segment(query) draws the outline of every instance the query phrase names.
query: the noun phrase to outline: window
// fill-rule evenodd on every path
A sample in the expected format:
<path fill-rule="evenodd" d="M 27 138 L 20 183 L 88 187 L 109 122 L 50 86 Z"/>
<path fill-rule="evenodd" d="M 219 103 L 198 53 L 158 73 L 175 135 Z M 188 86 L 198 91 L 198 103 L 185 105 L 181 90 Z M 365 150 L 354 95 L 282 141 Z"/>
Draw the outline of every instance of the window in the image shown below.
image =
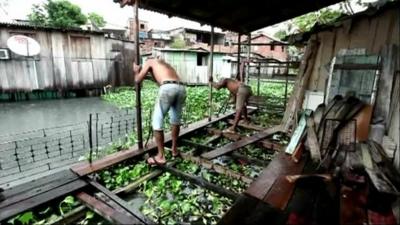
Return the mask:
<path fill-rule="evenodd" d="M 70 36 L 71 46 L 71 58 L 74 60 L 84 60 L 91 59 L 91 54 L 90 37 L 78 36 Z"/>
<path fill-rule="evenodd" d="M 284 50 L 284 46 L 281 46 L 282 50 L 282 52 L 286 51 Z"/>
<path fill-rule="evenodd" d="M 154 47 L 157 47 L 158 46 L 158 42 L 154 42 Z"/>
<path fill-rule="evenodd" d="M 206 66 L 207 64 L 207 57 L 206 53 L 202 53 L 201 52 L 197 53 L 197 66 Z"/>
<path fill-rule="evenodd" d="M 144 24 L 140 24 L 140 29 L 145 29 L 145 25 Z"/>
<path fill-rule="evenodd" d="M 270 50 L 273 51 L 275 50 L 275 46 L 274 45 L 270 45 Z"/>

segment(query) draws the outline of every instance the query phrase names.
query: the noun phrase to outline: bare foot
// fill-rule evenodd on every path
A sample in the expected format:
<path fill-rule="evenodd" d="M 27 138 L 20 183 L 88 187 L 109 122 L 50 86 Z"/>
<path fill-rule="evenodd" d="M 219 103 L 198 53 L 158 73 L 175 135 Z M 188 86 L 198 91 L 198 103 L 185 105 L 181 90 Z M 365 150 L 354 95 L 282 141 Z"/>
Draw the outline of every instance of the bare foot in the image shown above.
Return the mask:
<path fill-rule="evenodd" d="M 166 160 L 167 159 L 156 156 L 151 156 L 153 157 L 149 157 L 147 160 L 147 163 L 151 165 L 162 165 L 166 164 Z"/>

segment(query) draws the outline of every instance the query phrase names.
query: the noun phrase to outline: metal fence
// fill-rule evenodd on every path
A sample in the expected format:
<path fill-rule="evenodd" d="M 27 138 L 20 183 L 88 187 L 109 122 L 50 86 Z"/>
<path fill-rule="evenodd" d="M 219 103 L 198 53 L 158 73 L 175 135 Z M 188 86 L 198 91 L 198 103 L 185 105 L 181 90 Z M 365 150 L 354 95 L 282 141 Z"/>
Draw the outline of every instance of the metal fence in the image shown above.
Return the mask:
<path fill-rule="evenodd" d="M 134 130 L 134 110 L 120 110 L 113 112 L 94 113 L 89 115 L 88 121 L 80 123 L 34 130 L 10 135 L 0 136 L 0 186 L 12 186 L 15 184 L 28 181 L 52 172 L 58 169 L 67 167 L 81 160 L 88 159 L 91 152 L 95 152 L 97 157 L 107 153 L 106 151 L 110 144 L 119 140 L 126 141 L 128 137 Z"/>

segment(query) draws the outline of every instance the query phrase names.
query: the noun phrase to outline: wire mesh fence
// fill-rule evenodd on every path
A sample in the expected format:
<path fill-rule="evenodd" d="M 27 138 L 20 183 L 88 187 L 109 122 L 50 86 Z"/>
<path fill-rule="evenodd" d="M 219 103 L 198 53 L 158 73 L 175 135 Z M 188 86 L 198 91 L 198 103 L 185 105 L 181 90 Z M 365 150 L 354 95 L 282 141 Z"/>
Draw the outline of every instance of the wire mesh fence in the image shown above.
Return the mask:
<path fill-rule="evenodd" d="M 133 110 L 127 109 L 111 112 L 106 112 L 90 114 L 88 120 L 85 122 L 28 131 L 15 134 L 0 136 L 0 186 L 6 186 L 21 180 L 29 180 L 48 172 L 69 166 L 82 160 L 87 160 L 95 154 L 96 158 L 104 155 L 112 143 L 126 141 L 129 135 L 134 132 L 135 115 Z"/>

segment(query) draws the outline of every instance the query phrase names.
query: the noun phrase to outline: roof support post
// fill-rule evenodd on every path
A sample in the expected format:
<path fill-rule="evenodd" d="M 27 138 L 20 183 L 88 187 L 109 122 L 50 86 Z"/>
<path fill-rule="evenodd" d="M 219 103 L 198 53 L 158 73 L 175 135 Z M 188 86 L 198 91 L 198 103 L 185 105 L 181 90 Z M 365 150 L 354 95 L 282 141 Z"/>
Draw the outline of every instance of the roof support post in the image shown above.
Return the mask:
<path fill-rule="evenodd" d="M 138 149 L 143 149 L 142 125 L 141 104 L 141 97 L 140 84 L 139 84 L 135 82 L 136 100 L 136 117 L 137 133 Z M 134 59 L 135 63 L 139 65 L 140 63 L 140 58 L 139 37 L 139 27 L 138 10 L 139 0 L 134 1 L 133 9 L 134 8 L 133 12 L 134 24 L 134 36 L 135 50 Z"/>
<path fill-rule="evenodd" d="M 210 78 L 213 77 L 213 64 L 214 46 L 214 26 L 211 26 L 211 34 L 210 47 L 210 51 L 208 67 L 208 76 L 210 82 Z M 209 82 L 209 114 L 208 121 L 211 121 L 212 113 L 213 113 L 212 106 L 212 84 L 213 83 Z"/>
<path fill-rule="evenodd" d="M 237 71 L 236 78 L 237 80 L 241 80 L 240 73 L 240 61 L 241 55 L 240 57 L 241 51 L 241 33 L 238 33 L 238 43 L 237 58 Z"/>
<path fill-rule="evenodd" d="M 248 39 L 247 56 L 247 60 L 246 65 L 247 65 L 246 69 L 246 73 L 243 77 L 243 81 L 241 82 L 243 82 L 249 83 L 250 73 L 250 62 L 251 46 L 251 33 L 249 33 L 248 35 Z M 247 79 L 246 78 L 245 80 L 245 76 L 247 76 Z M 247 80 L 247 82 L 245 81 Z"/>

